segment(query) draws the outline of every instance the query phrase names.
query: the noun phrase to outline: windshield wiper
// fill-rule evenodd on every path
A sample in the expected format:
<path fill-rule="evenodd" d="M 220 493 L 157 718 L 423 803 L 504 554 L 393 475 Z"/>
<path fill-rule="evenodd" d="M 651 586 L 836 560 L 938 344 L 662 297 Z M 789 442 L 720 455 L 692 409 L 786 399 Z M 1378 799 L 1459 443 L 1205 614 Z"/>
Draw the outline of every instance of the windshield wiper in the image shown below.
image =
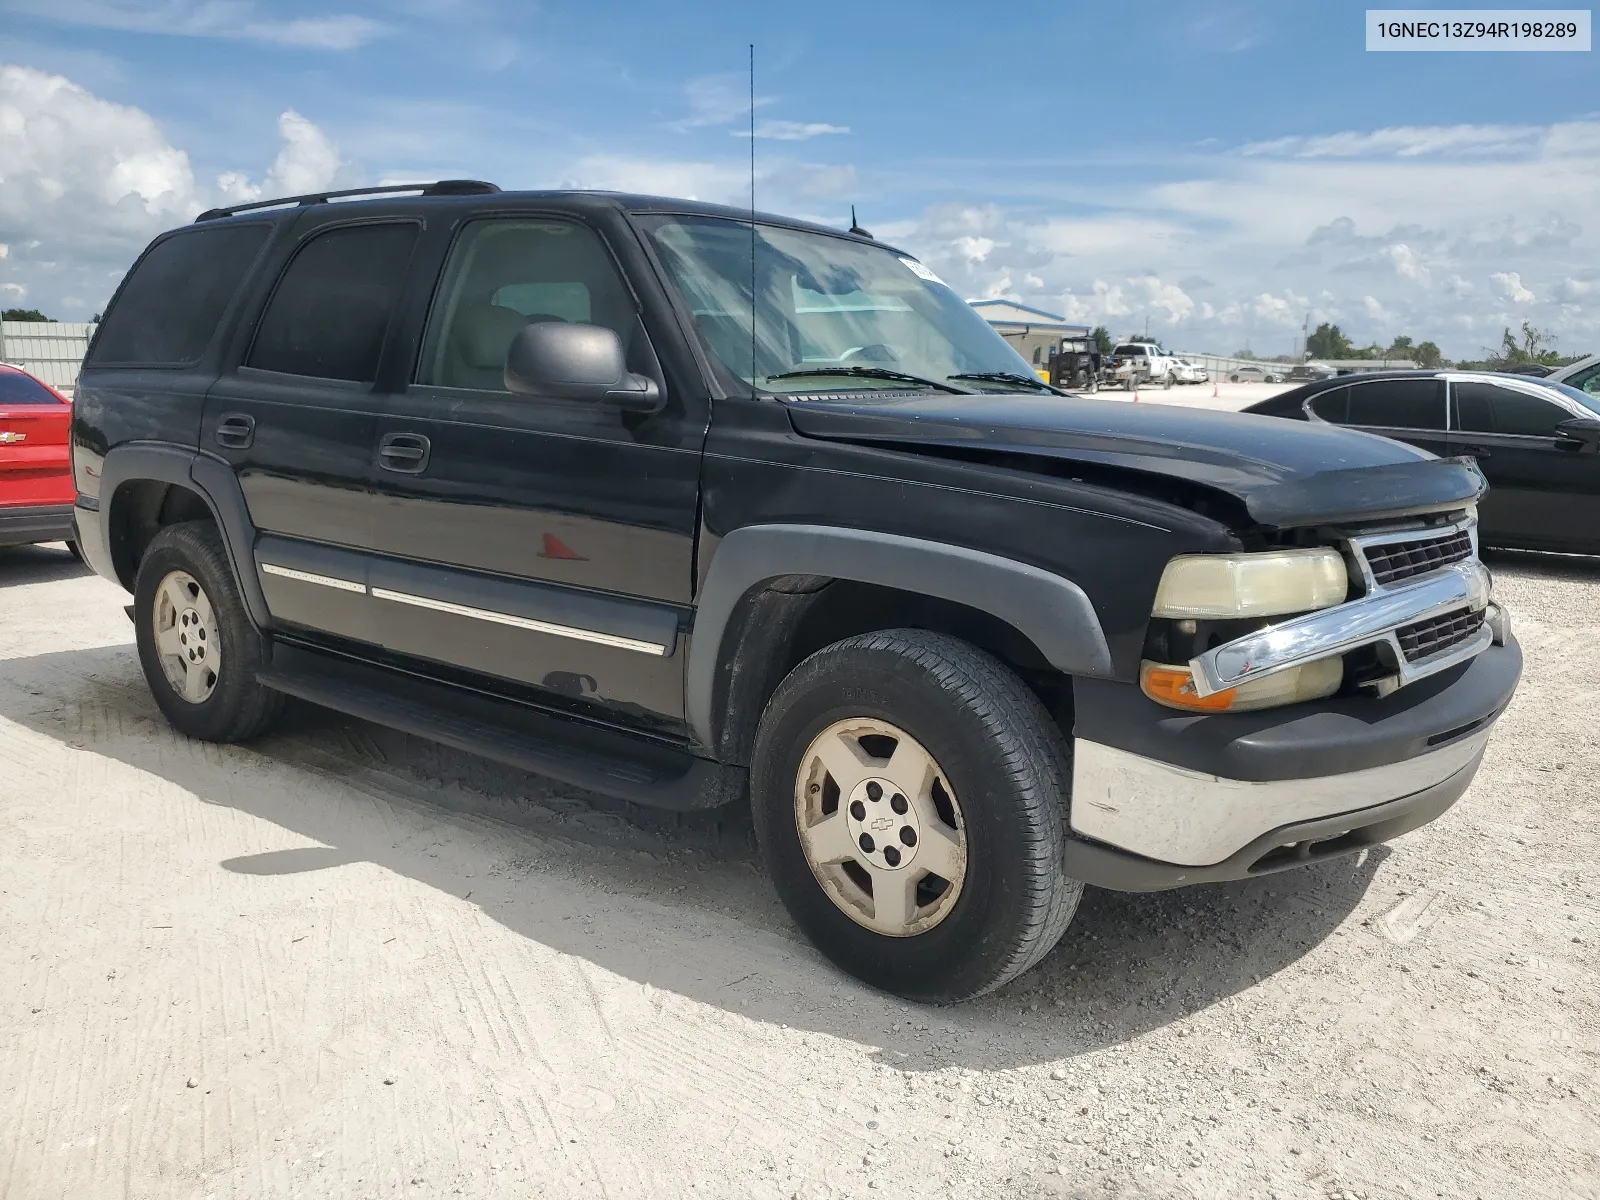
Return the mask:
<path fill-rule="evenodd" d="M 1010 383 L 1027 387 L 1036 391 L 1042 389 L 1052 394 L 1063 395 L 1068 394 L 1036 378 L 1017 373 L 1004 371 L 984 371 L 982 372 L 960 373 L 946 377 L 952 380 L 969 380 L 996 383 Z"/>
<path fill-rule="evenodd" d="M 822 367 L 789 371 L 765 377 L 768 382 L 801 377 L 849 377 L 878 379 L 915 384 L 954 394 L 971 394 L 966 390 L 949 384 L 902 372 L 877 367 L 849 366 L 845 367 Z"/>

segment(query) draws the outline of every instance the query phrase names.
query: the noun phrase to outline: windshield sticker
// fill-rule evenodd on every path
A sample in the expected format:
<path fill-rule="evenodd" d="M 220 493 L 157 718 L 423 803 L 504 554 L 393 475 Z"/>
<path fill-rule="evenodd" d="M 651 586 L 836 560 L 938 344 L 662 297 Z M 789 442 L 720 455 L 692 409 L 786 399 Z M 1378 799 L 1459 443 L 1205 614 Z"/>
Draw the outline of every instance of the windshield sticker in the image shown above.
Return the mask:
<path fill-rule="evenodd" d="M 899 260 L 909 268 L 918 277 L 936 284 L 947 286 L 941 278 L 918 261 L 910 258 L 903 258 Z"/>

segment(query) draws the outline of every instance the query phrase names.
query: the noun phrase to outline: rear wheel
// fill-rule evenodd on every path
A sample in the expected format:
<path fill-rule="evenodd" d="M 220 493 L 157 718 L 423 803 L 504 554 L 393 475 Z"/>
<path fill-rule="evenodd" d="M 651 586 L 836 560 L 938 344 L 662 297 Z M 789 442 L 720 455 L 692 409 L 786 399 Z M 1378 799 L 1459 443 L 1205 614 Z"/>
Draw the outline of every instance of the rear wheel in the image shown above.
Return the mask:
<path fill-rule="evenodd" d="M 266 653 L 265 641 L 251 623 L 241 601 L 219 533 L 209 521 L 172 525 L 157 533 L 140 564 L 135 585 L 134 617 L 139 658 L 154 699 L 172 725 L 187 736 L 214 742 L 243 741 L 264 732 L 282 710 L 283 696 L 261 686 L 255 679 Z"/>
<path fill-rule="evenodd" d="M 1033 966 L 1054 946 L 1070 921 L 1083 887 L 1063 875 L 1068 754 L 1065 740 L 1038 699 L 1001 663 L 965 642 L 923 630 L 894 630 L 849 638 L 811 655 L 779 686 L 762 718 L 753 758 L 752 792 L 757 836 L 777 890 L 790 914 L 825 955 L 865 982 L 911 999 L 940 1003 L 964 1000 L 998 987 Z"/>

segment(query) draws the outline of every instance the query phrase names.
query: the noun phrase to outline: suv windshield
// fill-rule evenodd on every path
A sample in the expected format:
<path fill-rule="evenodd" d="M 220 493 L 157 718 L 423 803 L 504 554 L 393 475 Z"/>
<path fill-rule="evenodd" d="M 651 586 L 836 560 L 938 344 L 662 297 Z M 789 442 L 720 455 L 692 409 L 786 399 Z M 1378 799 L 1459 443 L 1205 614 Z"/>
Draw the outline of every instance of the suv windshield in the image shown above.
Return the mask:
<path fill-rule="evenodd" d="M 754 244 L 756 269 L 752 273 L 750 224 L 712 216 L 645 217 L 641 222 L 692 316 L 705 350 L 733 379 L 768 394 L 880 390 L 981 391 L 988 385 L 972 375 L 1016 376 L 1016 385 L 1029 387 L 1035 371 L 966 303 L 921 264 L 883 247 L 828 234 L 757 224 Z M 756 283 L 755 339 L 751 335 L 751 275 Z"/>

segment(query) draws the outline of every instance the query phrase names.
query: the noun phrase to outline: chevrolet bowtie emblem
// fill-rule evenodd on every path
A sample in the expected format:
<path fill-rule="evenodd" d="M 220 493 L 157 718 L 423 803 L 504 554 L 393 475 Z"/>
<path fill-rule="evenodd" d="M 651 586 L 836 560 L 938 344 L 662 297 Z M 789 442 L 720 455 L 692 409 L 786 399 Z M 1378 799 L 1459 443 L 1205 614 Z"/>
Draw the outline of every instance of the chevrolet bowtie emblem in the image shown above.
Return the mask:
<path fill-rule="evenodd" d="M 4 431 L 0 433 L 0 445 L 6 445 L 20 443 L 26 439 L 26 434 L 8 431 Z"/>

